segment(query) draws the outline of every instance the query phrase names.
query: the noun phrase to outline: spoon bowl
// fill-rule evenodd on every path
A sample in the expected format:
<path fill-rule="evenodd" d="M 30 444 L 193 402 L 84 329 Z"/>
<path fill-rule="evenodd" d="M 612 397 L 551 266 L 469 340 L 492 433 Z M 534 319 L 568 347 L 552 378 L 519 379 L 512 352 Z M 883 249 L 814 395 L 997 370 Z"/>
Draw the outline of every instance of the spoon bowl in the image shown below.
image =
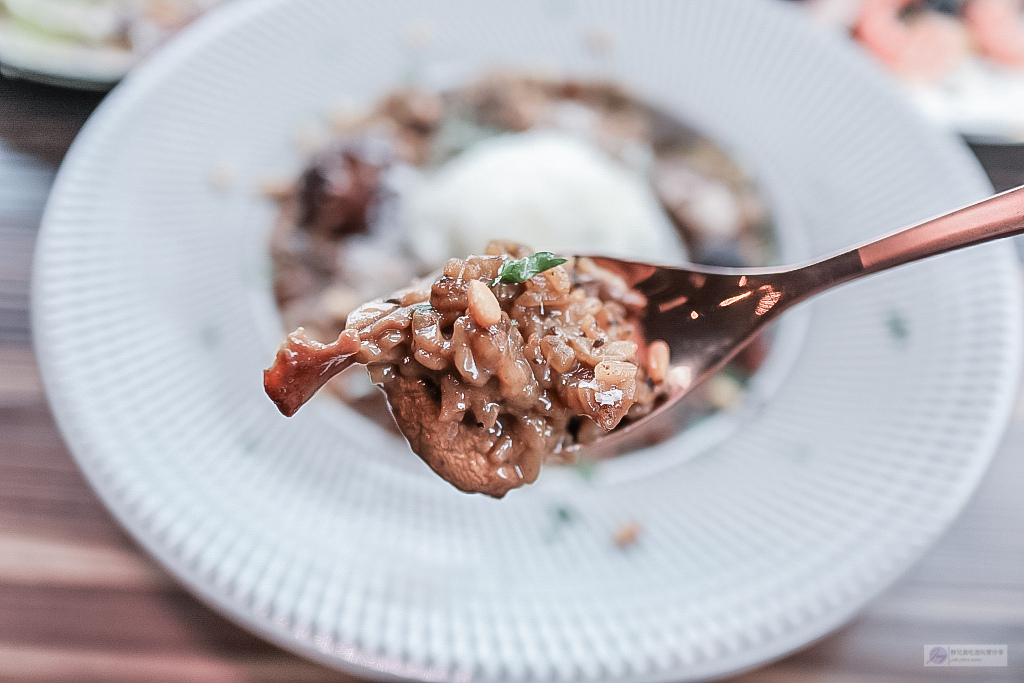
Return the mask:
<path fill-rule="evenodd" d="M 590 256 L 598 265 L 619 275 L 626 283 L 646 296 L 648 302 L 639 319 L 646 339 L 663 339 L 669 344 L 671 368 L 667 376 L 671 389 L 668 400 L 640 420 L 628 423 L 582 448 L 589 458 L 601 459 L 658 443 L 674 435 L 682 425 L 683 397 L 726 364 L 785 310 L 819 293 L 855 279 L 946 252 L 1024 232 L 1024 185 L 805 265 L 767 269 L 721 268 L 693 265 L 680 268 L 598 256 Z"/>

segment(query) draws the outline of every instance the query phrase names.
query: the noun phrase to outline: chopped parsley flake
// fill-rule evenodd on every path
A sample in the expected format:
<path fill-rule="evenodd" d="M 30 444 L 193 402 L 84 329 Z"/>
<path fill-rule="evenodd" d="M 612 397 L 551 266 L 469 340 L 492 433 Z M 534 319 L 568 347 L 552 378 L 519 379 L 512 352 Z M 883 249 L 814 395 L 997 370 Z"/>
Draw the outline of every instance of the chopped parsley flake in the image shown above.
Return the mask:
<path fill-rule="evenodd" d="M 892 312 L 887 321 L 887 328 L 892 338 L 898 341 L 905 340 L 909 335 L 909 327 L 907 321 L 898 313 Z"/>
<path fill-rule="evenodd" d="M 498 283 L 515 284 L 524 282 L 538 274 L 567 262 L 568 259 L 559 257 L 550 252 L 542 251 L 530 255 L 524 258 L 507 260 L 501 265 L 497 278 L 490 284 L 494 285 Z"/>

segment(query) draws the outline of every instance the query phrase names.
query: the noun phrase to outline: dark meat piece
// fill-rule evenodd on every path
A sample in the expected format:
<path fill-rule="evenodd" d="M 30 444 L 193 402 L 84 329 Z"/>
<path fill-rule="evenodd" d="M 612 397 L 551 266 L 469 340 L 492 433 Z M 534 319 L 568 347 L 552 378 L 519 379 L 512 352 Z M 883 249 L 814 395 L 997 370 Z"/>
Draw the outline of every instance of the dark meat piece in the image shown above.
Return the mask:
<path fill-rule="evenodd" d="M 264 389 L 283 414 L 290 417 L 328 381 L 351 364 L 360 348 L 359 331 L 346 329 L 341 333 L 336 341 L 330 344 L 323 344 L 308 339 L 301 327 L 289 335 L 278 351 L 273 365 L 264 372 Z"/>
<path fill-rule="evenodd" d="M 504 416 L 489 427 L 476 422 L 474 417 L 468 416 L 459 422 L 442 420 L 442 404 L 437 397 L 438 390 L 429 378 L 405 377 L 397 373 L 383 383 L 391 410 L 400 429 L 412 448 L 433 471 L 460 490 L 469 493 L 478 492 L 500 499 L 510 490 L 535 481 L 539 473 L 543 456 L 556 440 L 544 432 L 537 420 L 521 420 Z"/>
<path fill-rule="evenodd" d="M 331 239 L 339 239 L 345 236 L 366 231 L 371 210 L 380 199 L 382 171 L 391 163 L 391 154 L 385 142 L 368 137 L 362 137 L 343 141 L 318 155 L 300 178 L 298 190 L 299 210 L 299 225 L 313 233 Z"/>

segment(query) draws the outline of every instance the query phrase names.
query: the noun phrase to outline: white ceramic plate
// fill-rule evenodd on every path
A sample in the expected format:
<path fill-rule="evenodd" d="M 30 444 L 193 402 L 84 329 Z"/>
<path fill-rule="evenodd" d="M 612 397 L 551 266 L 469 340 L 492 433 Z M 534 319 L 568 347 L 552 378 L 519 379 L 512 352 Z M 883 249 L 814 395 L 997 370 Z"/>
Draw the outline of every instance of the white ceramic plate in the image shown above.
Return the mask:
<path fill-rule="evenodd" d="M 237 621 L 293 650 L 353 673 L 434 680 L 530 680 L 679 681 L 721 676 L 780 656 L 839 626 L 909 566 L 949 524 L 973 490 L 1002 434 L 1017 384 L 1021 353 L 1021 303 L 1014 255 L 1008 244 L 995 244 L 923 262 L 835 290 L 789 317 L 807 324 L 775 345 L 774 378 L 717 437 L 706 430 L 606 464 L 589 483 L 569 472 L 547 469 L 538 483 L 498 501 L 459 493 L 429 472 L 399 441 L 326 399 L 285 420 L 264 396 L 260 380 L 282 333 L 273 310 L 263 243 L 275 210 L 253 193 L 258 179 L 296 166 L 293 132 L 343 99 L 367 103 L 417 68 L 437 82 L 452 82 L 494 64 L 541 66 L 569 73 L 614 74 L 643 96 L 678 113 L 734 150 L 750 165 L 768 194 L 792 259 L 820 255 L 986 195 L 991 189 L 966 148 L 922 123 L 883 76 L 849 47 L 808 30 L 795 10 L 776 3 L 657 0 L 634 4 L 607 0 L 437 1 L 256 0 L 211 15 L 129 77 L 91 119 L 62 167 L 45 216 L 35 267 L 34 319 L 40 363 L 55 413 L 77 460 L 102 498 L 139 541 L 197 594 Z M 644 526 L 638 544 L 621 551 L 609 536 L 628 519 Z M 611 33 L 612 53 L 592 56 L 583 39 L 593 29 Z M 430 26 L 435 40 L 416 57 L 404 37 Z M 220 169 L 221 191 L 209 184 L 210 169 Z"/>

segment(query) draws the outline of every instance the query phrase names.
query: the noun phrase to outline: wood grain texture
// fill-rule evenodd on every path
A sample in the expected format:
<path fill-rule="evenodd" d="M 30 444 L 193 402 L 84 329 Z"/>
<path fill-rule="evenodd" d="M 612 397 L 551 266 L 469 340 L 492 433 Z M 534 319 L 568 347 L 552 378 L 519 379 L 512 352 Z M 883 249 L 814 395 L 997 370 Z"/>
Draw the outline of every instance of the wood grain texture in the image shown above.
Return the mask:
<path fill-rule="evenodd" d="M 32 250 L 42 208 L 56 168 L 73 137 L 101 97 L 0 79 L 0 682 L 64 682 L 327 682 L 356 680 L 286 653 L 228 622 L 187 593 L 128 538 L 90 490 L 68 454 L 47 407 L 30 343 L 28 283 Z M 872 603 L 850 625 L 786 659 L 731 679 L 733 683 L 882 683 L 942 681 L 1024 681 L 1024 461 L 1024 403 L 980 491 L 948 534 L 909 575 Z M 935 642 L 1008 644 L 1010 666 L 1002 669 L 926 669 L 922 664 L 922 645 Z M 1000 190 L 1024 182 L 1024 149 L 985 147 L 977 150 Z"/>

